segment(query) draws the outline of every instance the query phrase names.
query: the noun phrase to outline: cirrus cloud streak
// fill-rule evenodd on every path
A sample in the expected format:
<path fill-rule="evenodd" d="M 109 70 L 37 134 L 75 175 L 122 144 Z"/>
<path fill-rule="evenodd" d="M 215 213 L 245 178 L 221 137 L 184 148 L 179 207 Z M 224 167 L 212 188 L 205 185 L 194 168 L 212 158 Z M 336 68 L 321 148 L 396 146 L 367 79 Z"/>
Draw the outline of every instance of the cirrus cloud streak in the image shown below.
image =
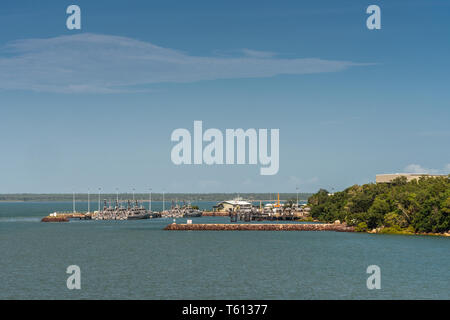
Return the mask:
<path fill-rule="evenodd" d="M 209 80 L 245 78 L 263 78 L 286 74 L 304 74 L 336 72 L 355 66 L 363 66 L 371 64 L 344 61 L 325 60 L 318 58 L 305 58 L 285 59 L 277 58 L 274 53 L 267 53 L 246 49 L 241 57 L 194 56 L 173 49 L 160 47 L 148 42 L 117 36 L 85 33 L 76 35 L 55 37 L 46 39 L 29 39 L 10 42 L 0 51 L 0 89 L 13 90 L 28 90 L 50 92 L 77 93 L 108 93 L 134 91 L 133 87 L 159 83 L 185 83 Z"/>

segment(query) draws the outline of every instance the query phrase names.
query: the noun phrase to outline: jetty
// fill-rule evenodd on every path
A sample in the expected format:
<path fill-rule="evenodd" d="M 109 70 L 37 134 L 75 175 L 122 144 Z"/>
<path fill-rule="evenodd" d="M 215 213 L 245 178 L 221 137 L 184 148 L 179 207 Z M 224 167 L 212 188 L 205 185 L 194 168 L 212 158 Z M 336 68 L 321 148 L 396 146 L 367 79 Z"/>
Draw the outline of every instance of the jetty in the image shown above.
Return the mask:
<path fill-rule="evenodd" d="M 229 212 L 212 211 L 203 211 L 203 216 L 206 217 L 227 217 L 229 216 Z"/>
<path fill-rule="evenodd" d="M 324 231 L 347 232 L 355 232 L 354 227 L 350 227 L 345 224 L 327 224 L 311 223 L 305 224 L 301 223 L 265 224 L 177 224 L 173 223 L 165 227 L 164 230 L 177 231 Z"/>

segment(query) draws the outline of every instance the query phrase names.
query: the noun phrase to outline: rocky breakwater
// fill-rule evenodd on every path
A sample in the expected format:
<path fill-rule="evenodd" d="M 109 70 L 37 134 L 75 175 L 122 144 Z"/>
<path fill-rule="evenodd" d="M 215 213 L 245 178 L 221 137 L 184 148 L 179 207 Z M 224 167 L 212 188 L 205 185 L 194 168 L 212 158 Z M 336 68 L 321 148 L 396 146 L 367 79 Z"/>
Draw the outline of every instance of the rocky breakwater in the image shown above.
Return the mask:
<path fill-rule="evenodd" d="M 42 217 L 41 222 L 68 222 L 69 220 L 69 218 L 65 216 L 47 216 L 43 218 Z"/>
<path fill-rule="evenodd" d="M 71 213 L 62 213 L 54 212 L 45 217 L 41 219 L 41 222 L 67 222 L 71 219 L 77 219 L 84 220 L 91 219 L 91 214 L 89 213 L 81 213 L 77 212 Z"/>
<path fill-rule="evenodd" d="M 355 231 L 353 227 L 349 227 L 344 224 L 301 224 L 296 224 L 171 224 L 165 227 L 164 230 L 189 231 L 325 231 L 348 232 L 353 232 Z"/>

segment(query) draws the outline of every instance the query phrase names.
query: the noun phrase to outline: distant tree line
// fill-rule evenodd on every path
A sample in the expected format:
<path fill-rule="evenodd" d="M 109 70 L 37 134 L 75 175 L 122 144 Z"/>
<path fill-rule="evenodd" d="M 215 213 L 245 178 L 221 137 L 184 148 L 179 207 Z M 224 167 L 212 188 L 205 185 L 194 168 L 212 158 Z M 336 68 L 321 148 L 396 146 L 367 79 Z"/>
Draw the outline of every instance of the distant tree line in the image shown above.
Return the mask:
<path fill-rule="evenodd" d="M 273 201 L 277 199 L 277 193 L 244 193 L 240 194 L 232 193 L 206 193 L 202 194 L 198 193 L 168 193 L 164 195 L 165 201 L 190 201 L 194 202 L 203 201 L 222 201 L 234 199 L 238 196 L 246 200 L 251 200 L 255 201 L 264 200 L 271 200 Z M 73 194 L 38 194 L 24 193 L 22 194 L 0 194 L 0 201 L 72 201 L 73 197 Z M 284 200 L 296 198 L 296 193 L 280 193 L 280 199 Z M 149 193 L 135 193 L 135 199 L 147 201 L 149 198 Z M 87 201 L 88 196 L 87 193 L 79 193 L 75 195 L 77 201 Z M 162 201 L 163 197 L 162 193 L 152 193 L 152 201 Z M 299 193 L 299 200 L 306 201 L 313 193 Z M 116 199 L 116 194 L 103 194 L 100 195 L 101 200 L 106 199 Z M 123 194 L 123 193 L 118 195 L 120 199 L 132 199 L 132 193 Z M 98 193 L 90 193 L 90 200 L 94 202 L 98 199 Z"/>
<path fill-rule="evenodd" d="M 327 190 L 321 190 L 309 198 L 308 202 L 311 208 L 311 216 L 322 221 L 332 222 L 336 220 L 345 221 L 348 225 L 356 226 L 358 231 L 365 231 L 370 229 L 381 228 L 391 232 L 397 231 L 442 233 L 450 230 L 450 174 L 448 177 L 430 178 L 422 178 L 408 182 L 405 177 L 397 178 L 391 183 L 356 185 L 330 195 Z"/>

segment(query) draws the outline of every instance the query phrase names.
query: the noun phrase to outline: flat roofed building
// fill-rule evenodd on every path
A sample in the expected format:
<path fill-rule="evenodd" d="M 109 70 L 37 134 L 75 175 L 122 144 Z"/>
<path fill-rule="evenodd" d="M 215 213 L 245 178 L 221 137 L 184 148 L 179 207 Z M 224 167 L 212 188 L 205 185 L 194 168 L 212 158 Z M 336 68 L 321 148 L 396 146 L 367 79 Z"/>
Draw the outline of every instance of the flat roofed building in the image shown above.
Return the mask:
<path fill-rule="evenodd" d="M 252 207 L 252 203 L 248 201 L 246 201 L 239 199 L 234 199 L 236 200 L 223 201 L 214 206 L 214 211 L 221 212 L 227 212 L 235 210 L 236 208 L 243 209 L 251 209 Z"/>
<path fill-rule="evenodd" d="M 442 177 L 446 177 L 448 175 L 437 175 L 422 173 L 424 174 L 416 173 L 397 173 L 393 174 L 380 174 L 376 175 L 376 183 L 391 183 L 397 178 L 402 177 L 406 177 L 407 181 L 407 182 L 420 179 L 421 177 L 430 178 Z"/>

